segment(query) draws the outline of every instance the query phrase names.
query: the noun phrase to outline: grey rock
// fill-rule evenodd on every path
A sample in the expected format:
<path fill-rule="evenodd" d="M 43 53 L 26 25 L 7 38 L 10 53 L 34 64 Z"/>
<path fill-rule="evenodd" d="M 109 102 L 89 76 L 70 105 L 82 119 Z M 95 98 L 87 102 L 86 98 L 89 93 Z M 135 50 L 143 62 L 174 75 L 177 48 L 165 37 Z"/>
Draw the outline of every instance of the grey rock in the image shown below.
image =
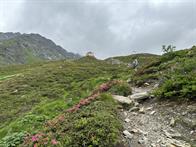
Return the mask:
<path fill-rule="evenodd" d="M 140 132 L 139 131 L 138 129 L 132 129 L 131 132 L 136 133 Z"/>
<path fill-rule="evenodd" d="M 152 115 L 153 115 L 157 112 L 155 111 L 153 111 L 149 114 Z"/>
<path fill-rule="evenodd" d="M 145 113 L 145 111 L 144 107 L 143 107 L 139 109 L 139 113 Z"/>
<path fill-rule="evenodd" d="M 170 122 L 170 126 L 174 127 L 175 123 L 175 119 L 172 117 Z"/>
<path fill-rule="evenodd" d="M 139 107 L 133 107 L 129 109 L 129 112 L 136 111 L 140 110 L 139 109 Z"/>
<path fill-rule="evenodd" d="M 125 136 L 126 137 L 130 139 L 134 138 L 133 137 L 133 136 L 129 131 L 125 130 L 124 129 L 123 133 Z"/>
<path fill-rule="evenodd" d="M 137 107 L 139 106 L 139 103 L 138 102 L 134 102 L 134 106 Z"/>
<path fill-rule="evenodd" d="M 153 108 L 154 107 L 150 107 L 146 108 L 146 110 L 152 110 Z"/>
<path fill-rule="evenodd" d="M 133 104 L 133 101 L 131 100 L 127 97 L 117 95 L 113 95 L 113 98 L 120 103 L 125 104 L 129 104 L 129 105 Z"/>
<path fill-rule="evenodd" d="M 144 138 L 138 140 L 138 143 L 141 144 L 147 144 L 148 139 L 146 137 L 142 137 Z"/>
<path fill-rule="evenodd" d="M 144 86 L 150 86 L 150 84 L 146 82 L 145 84 L 144 82 Z"/>
<path fill-rule="evenodd" d="M 180 133 L 171 131 L 170 132 L 166 130 L 163 130 L 163 131 L 168 138 L 178 138 L 182 136 Z"/>
<path fill-rule="evenodd" d="M 124 112 L 124 116 L 127 116 L 127 112 Z"/>
<path fill-rule="evenodd" d="M 125 121 L 126 123 L 130 122 L 130 119 L 126 118 Z"/>
<path fill-rule="evenodd" d="M 136 93 L 130 96 L 131 99 L 138 101 L 143 100 L 149 97 L 149 93 L 147 92 L 139 92 L 141 93 Z"/>
<path fill-rule="evenodd" d="M 169 147 L 173 147 L 172 145 L 174 145 L 174 147 L 191 147 L 192 146 L 188 143 L 182 140 L 170 139 L 167 140 L 168 144 Z M 170 145 L 171 146 L 169 146 L 169 145 Z"/>

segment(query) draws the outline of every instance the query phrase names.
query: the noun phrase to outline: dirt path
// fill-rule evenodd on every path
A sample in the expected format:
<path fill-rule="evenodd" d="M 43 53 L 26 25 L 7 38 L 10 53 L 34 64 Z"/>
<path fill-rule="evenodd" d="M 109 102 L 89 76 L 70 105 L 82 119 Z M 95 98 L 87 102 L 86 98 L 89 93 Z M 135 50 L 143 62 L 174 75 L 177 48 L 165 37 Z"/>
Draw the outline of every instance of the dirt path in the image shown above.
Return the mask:
<path fill-rule="evenodd" d="M 196 116 L 196 104 L 183 104 L 179 105 L 175 103 L 167 102 L 160 102 L 155 99 L 148 99 L 144 101 L 140 101 L 140 103 L 135 102 L 134 106 L 128 110 L 124 110 L 120 112 L 121 116 L 123 120 L 124 132 L 124 141 L 127 147 L 188 147 L 196 145 L 196 132 L 195 128 Z M 154 88 L 151 87 L 149 88 L 133 88 L 133 94 L 138 94 L 142 93 L 149 92 Z M 189 120 L 190 124 L 188 126 L 181 123 L 185 120 Z"/>

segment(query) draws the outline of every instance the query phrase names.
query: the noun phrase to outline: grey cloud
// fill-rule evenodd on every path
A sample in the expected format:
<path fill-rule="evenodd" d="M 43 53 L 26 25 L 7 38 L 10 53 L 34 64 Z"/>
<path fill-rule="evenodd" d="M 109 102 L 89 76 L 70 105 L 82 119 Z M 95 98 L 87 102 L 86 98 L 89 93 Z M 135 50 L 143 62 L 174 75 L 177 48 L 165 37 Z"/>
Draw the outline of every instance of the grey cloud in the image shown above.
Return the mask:
<path fill-rule="evenodd" d="M 106 1 L 96 0 L 98 1 L 90 0 L 75 0 L 71 1 L 65 0 L 41 0 L 29 1 L 26 0 L 20 4 L 20 9 L 18 9 L 14 20 L 10 21 L 6 20 L 5 24 L 10 26 L 1 31 L 17 31 L 29 33 L 32 32 L 39 33 L 53 40 L 58 44 L 70 51 L 77 52 L 83 54 L 90 50 L 96 53 L 97 56 L 102 58 L 110 56 L 131 54 L 133 50 L 140 52 L 161 53 L 160 48 L 162 44 L 172 44 L 176 45 L 178 49 L 191 46 L 196 43 L 196 30 L 196 4 L 193 0 L 181 1 L 180 0 L 155 3 L 152 1 L 136 1 L 130 0 L 118 1 L 114 0 Z M 8 14 L 13 12 L 8 9 L 6 13 Z"/>

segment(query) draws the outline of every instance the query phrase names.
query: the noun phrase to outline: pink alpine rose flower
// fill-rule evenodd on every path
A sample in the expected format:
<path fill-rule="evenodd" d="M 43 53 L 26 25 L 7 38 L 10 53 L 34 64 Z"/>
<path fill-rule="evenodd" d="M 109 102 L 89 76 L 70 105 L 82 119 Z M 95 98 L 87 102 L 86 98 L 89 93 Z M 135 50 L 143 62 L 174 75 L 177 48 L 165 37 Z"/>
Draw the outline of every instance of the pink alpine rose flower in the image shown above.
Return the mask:
<path fill-rule="evenodd" d="M 52 139 L 51 143 L 54 145 L 58 144 L 58 142 L 54 139 Z"/>

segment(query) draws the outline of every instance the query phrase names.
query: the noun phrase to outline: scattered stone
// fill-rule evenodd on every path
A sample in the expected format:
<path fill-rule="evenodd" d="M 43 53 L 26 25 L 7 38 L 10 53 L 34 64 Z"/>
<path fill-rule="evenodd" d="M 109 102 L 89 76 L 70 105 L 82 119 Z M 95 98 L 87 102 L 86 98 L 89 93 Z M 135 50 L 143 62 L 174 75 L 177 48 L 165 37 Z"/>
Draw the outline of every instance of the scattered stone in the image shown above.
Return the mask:
<path fill-rule="evenodd" d="M 138 143 L 141 144 L 146 144 L 147 143 L 147 139 L 148 138 L 144 137 L 143 138 L 138 140 Z"/>
<path fill-rule="evenodd" d="M 146 136 L 148 133 L 143 131 L 139 129 L 138 128 L 138 132 Z"/>
<path fill-rule="evenodd" d="M 124 129 L 123 133 L 125 136 L 126 137 L 130 139 L 134 138 L 133 137 L 133 136 L 129 131 L 125 130 Z"/>
<path fill-rule="evenodd" d="M 157 143 L 160 143 L 161 141 L 161 139 L 159 139 L 158 138 Z"/>
<path fill-rule="evenodd" d="M 152 115 L 153 115 L 157 112 L 155 111 L 153 111 L 149 114 Z"/>
<path fill-rule="evenodd" d="M 139 103 L 138 102 L 134 102 L 134 106 L 137 107 L 139 106 Z"/>
<path fill-rule="evenodd" d="M 130 119 L 126 118 L 125 121 L 127 123 L 131 122 L 130 121 Z"/>
<path fill-rule="evenodd" d="M 145 84 L 144 82 L 144 86 L 150 86 L 150 84 L 146 82 Z"/>
<path fill-rule="evenodd" d="M 139 109 L 140 114 L 141 113 L 145 113 L 144 108 L 145 107 L 143 107 Z"/>
<path fill-rule="evenodd" d="M 133 107 L 128 111 L 130 112 L 135 111 L 139 111 L 139 107 Z"/>
<path fill-rule="evenodd" d="M 154 107 L 150 107 L 146 108 L 146 110 L 152 110 L 153 108 Z"/>
<path fill-rule="evenodd" d="M 187 113 L 188 112 L 183 112 L 182 114 L 184 117 Z"/>
<path fill-rule="evenodd" d="M 138 141 L 139 144 L 144 144 L 146 142 L 142 139 L 141 139 L 139 140 Z"/>
<path fill-rule="evenodd" d="M 152 143 L 151 146 L 152 147 L 157 147 L 156 144 Z"/>
<path fill-rule="evenodd" d="M 136 129 L 132 129 L 131 132 L 136 133 L 140 132 Z"/>
<path fill-rule="evenodd" d="M 133 101 L 131 100 L 127 97 L 117 95 L 113 95 L 113 98 L 119 102 L 119 103 L 126 104 L 130 104 L 128 105 L 133 104 Z"/>
<path fill-rule="evenodd" d="M 172 116 L 170 123 L 170 126 L 174 127 L 175 125 L 175 120 Z"/>
<path fill-rule="evenodd" d="M 176 147 L 176 146 L 172 144 L 168 144 L 167 147 Z"/>
<path fill-rule="evenodd" d="M 137 101 L 143 100 L 149 97 L 149 93 L 147 92 L 139 92 L 141 93 L 136 93 L 131 95 L 130 98 Z"/>
<path fill-rule="evenodd" d="M 121 109 L 119 110 L 122 112 L 125 110 Z"/>
<path fill-rule="evenodd" d="M 138 115 L 138 113 L 134 112 L 131 113 L 134 115 Z"/>
<path fill-rule="evenodd" d="M 150 94 L 152 95 L 148 96 L 151 98 L 155 98 L 155 95 Z"/>
<path fill-rule="evenodd" d="M 191 145 L 190 144 L 185 142 L 186 141 L 181 140 L 171 139 L 166 140 L 168 141 L 168 145 L 170 145 L 170 146 L 169 147 L 172 147 L 173 147 L 173 146 L 171 146 L 172 145 L 174 145 L 174 146 L 175 147 L 191 147 Z"/>
<path fill-rule="evenodd" d="M 153 88 L 155 88 L 159 87 L 159 86 L 158 82 L 157 84 L 155 84 Z"/>
<path fill-rule="evenodd" d="M 124 112 L 124 116 L 127 116 L 127 112 Z"/>
<path fill-rule="evenodd" d="M 190 131 L 191 136 L 194 132 L 193 129 L 192 131 Z"/>
<path fill-rule="evenodd" d="M 177 138 L 181 137 L 181 134 L 177 132 L 175 132 L 169 133 L 168 131 L 164 130 L 163 131 L 168 138 Z"/>

